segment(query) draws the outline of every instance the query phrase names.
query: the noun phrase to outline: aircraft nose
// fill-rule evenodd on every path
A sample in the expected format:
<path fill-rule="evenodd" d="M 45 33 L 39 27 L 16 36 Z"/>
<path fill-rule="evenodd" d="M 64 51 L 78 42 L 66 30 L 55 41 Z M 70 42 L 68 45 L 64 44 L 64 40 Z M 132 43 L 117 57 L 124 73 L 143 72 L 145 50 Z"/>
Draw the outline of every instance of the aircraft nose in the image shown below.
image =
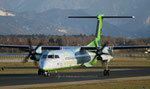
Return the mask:
<path fill-rule="evenodd" d="M 49 64 L 47 60 L 40 60 L 40 69 L 48 69 L 49 65 L 47 64 Z"/>

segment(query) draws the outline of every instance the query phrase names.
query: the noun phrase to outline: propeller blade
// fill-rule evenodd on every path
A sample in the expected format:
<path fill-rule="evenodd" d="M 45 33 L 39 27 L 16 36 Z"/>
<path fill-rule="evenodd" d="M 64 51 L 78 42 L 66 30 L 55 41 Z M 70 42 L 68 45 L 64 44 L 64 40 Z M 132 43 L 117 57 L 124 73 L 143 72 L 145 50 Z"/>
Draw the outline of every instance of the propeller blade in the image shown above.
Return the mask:
<path fill-rule="evenodd" d="M 35 67 L 39 65 L 38 64 L 36 60 L 34 60 L 34 63 Z"/>
<path fill-rule="evenodd" d="M 37 66 L 38 64 L 37 65 L 36 54 L 37 54 L 36 51 L 39 47 L 43 44 L 41 40 L 38 45 L 33 49 L 31 39 L 28 39 L 29 49 L 25 50 L 29 52 L 29 53 L 25 58 L 23 62 L 24 62 L 24 63 L 28 61 L 29 58 L 33 60 L 34 60 L 34 65 Z"/>
<path fill-rule="evenodd" d="M 95 55 L 92 61 L 93 64 L 94 59 L 98 56 L 96 55 Z"/>
<path fill-rule="evenodd" d="M 30 54 L 28 54 L 28 57 L 27 55 L 23 61 L 23 63 L 26 63 L 28 60 L 30 56 Z"/>
<path fill-rule="evenodd" d="M 32 44 L 31 39 L 28 39 L 29 49 L 32 50 Z"/>
<path fill-rule="evenodd" d="M 108 42 L 105 42 L 101 49 L 101 52 L 108 44 Z"/>
<path fill-rule="evenodd" d="M 41 40 L 34 50 L 36 50 L 43 44 Z"/>

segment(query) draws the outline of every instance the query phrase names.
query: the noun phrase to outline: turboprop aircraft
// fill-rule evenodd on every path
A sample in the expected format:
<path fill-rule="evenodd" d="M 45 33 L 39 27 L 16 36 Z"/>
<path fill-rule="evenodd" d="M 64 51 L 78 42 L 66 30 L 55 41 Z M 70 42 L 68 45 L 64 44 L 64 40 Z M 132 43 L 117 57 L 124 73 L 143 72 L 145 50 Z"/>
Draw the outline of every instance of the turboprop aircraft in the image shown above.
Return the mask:
<path fill-rule="evenodd" d="M 72 68 L 83 67 L 92 67 L 93 64 L 97 63 L 97 61 L 101 61 L 104 66 L 104 76 L 109 76 L 109 72 L 110 72 L 108 65 L 110 61 L 113 57 L 112 56 L 113 50 L 120 49 L 125 49 L 144 48 L 150 48 L 150 46 L 107 46 L 107 43 L 105 43 L 102 47 L 101 42 L 101 35 L 103 19 L 112 18 L 136 18 L 133 16 L 110 16 L 99 15 L 95 16 L 71 16 L 68 18 L 96 18 L 97 20 L 97 26 L 95 38 L 92 42 L 85 46 L 72 47 L 68 46 L 42 46 L 42 42 L 41 42 L 36 46 L 32 46 L 32 43 L 29 39 L 29 45 L 0 45 L 0 47 L 14 48 L 18 48 L 23 49 L 29 52 L 29 55 L 25 58 L 24 62 L 27 62 L 30 57 L 30 59 L 35 61 L 39 61 L 39 66 L 38 75 L 43 75 L 48 76 L 50 73 L 50 71 L 54 71 L 56 70 Z"/>

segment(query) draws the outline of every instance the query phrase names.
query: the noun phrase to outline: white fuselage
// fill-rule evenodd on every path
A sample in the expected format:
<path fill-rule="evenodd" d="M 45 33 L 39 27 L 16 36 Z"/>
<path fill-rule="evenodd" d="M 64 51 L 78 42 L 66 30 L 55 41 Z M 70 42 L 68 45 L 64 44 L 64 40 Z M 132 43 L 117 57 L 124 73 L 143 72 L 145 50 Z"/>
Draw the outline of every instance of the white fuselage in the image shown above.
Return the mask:
<path fill-rule="evenodd" d="M 93 59 L 95 55 L 95 53 L 89 52 L 87 51 L 81 52 L 77 49 L 65 49 L 67 50 L 62 50 L 50 51 L 44 52 L 41 57 L 39 61 L 40 67 L 40 69 L 47 70 L 62 68 L 70 67 L 75 66 L 79 66 L 87 63 L 88 64 L 92 59 L 93 61 Z"/>

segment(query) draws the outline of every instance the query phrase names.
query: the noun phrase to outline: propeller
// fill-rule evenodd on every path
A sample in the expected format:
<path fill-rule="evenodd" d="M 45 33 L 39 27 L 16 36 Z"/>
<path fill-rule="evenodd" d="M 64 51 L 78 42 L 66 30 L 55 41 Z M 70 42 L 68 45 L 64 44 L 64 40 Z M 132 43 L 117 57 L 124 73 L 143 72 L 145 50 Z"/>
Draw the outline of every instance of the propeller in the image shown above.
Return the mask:
<path fill-rule="evenodd" d="M 105 42 L 103 46 L 99 49 L 99 48 L 94 41 L 95 46 L 96 44 L 96 48 L 97 52 L 96 50 L 96 56 L 100 58 L 97 60 L 101 60 L 101 55 L 106 53 L 103 53 L 103 49 L 107 46 L 108 42 Z"/>
<path fill-rule="evenodd" d="M 31 60 L 34 60 L 34 64 L 37 65 L 36 55 L 35 57 L 35 55 L 39 53 L 36 53 L 36 50 L 42 45 L 42 41 L 40 42 L 39 43 L 34 49 L 32 46 L 32 44 L 31 39 L 28 39 L 29 49 L 25 51 L 29 52 L 29 53 L 25 58 L 23 61 L 23 63 L 29 62 L 28 61 L 29 57 Z"/>
<path fill-rule="evenodd" d="M 94 43 L 96 47 L 95 46 L 96 49 L 95 54 L 96 52 L 95 58 L 94 56 L 92 63 L 96 57 L 98 59 L 96 60 L 101 60 L 102 65 L 104 65 L 104 61 L 103 61 L 101 56 L 102 54 L 106 54 L 107 53 L 103 53 L 103 49 L 108 45 L 108 41 L 107 43 L 106 41 L 102 47 L 100 49 L 97 45 L 95 41 Z"/>

